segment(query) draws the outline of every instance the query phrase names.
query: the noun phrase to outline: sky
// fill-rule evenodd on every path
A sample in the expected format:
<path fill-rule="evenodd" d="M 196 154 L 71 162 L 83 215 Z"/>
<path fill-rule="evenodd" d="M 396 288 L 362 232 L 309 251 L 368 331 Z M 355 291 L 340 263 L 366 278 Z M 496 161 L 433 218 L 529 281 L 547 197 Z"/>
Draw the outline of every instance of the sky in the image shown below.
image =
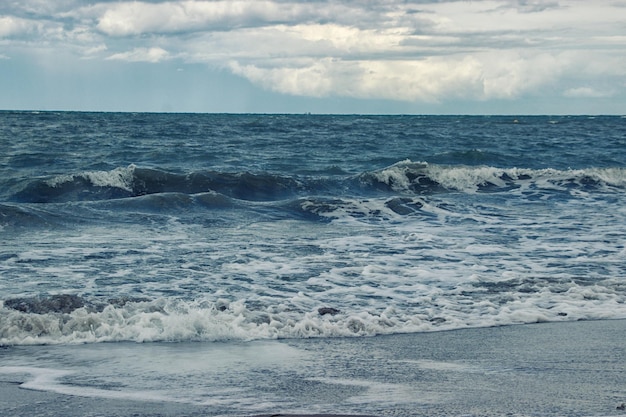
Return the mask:
<path fill-rule="evenodd" d="M 252 113 L 489 114 L 626 114 L 626 0 L 417 0 L 319 0 L 301 1 L 279 0 L 143 0 L 0 0 L 0 110 L 53 110 Z"/>

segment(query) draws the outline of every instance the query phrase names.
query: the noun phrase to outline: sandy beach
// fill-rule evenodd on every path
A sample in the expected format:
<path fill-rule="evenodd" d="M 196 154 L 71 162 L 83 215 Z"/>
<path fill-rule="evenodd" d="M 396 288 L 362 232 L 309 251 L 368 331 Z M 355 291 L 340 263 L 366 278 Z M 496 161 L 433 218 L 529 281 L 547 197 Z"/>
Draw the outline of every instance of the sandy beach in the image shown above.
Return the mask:
<path fill-rule="evenodd" d="M 17 363 L 22 367 L 25 355 L 45 350 L 49 357 L 72 347 L 5 347 L 0 350 L 0 416 L 180 416 L 327 416 L 331 415 L 386 416 L 536 415 L 549 416 L 615 416 L 626 415 L 622 405 L 626 400 L 626 346 L 623 341 L 626 328 L 626 320 L 611 320 L 539 324 L 362 338 L 263 341 L 263 346 L 289 347 L 309 353 L 302 369 L 316 369 L 310 374 L 284 375 L 284 381 L 276 381 L 270 374 L 265 380 L 258 375 L 256 395 L 261 403 L 265 397 L 281 395 L 286 399 L 284 410 L 277 406 L 271 413 L 225 412 L 210 403 L 211 393 L 207 393 L 207 401 L 201 404 L 170 401 L 133 400 L 115 395 L 122 387 L 80 392 L 80 387 L 69 382 L 33 389 L 28 374 L 5 371 Z M 189 352 L 198 357 L 210 344 L 190 344 Z M 116 343 L 109 347 L 111 359 L 122 352 Z M 124 349 L 142 349 L 147 345 L 135 344 Z M 315 371 L 328 376 L 321 379 Z M 59 392 L 75 392 L 71 396 Z M 252 347 L 258 342 L 247 342 Z M 90 349 L 89 344 L 79 348 Z M 309 382 L 299 387 L 299 382 Z"/>

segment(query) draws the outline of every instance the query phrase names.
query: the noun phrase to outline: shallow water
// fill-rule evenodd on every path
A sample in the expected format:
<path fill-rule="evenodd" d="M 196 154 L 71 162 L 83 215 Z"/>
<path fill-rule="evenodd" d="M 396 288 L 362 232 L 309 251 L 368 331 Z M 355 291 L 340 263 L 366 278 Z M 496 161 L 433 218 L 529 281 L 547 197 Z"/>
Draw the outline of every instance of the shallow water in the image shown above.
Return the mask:
<path fill-rule="evenodd" d="M 0 366 L 0 382 L 20 382 L 25 389 L 63 394 L 48 400 L 46 407 L 37 407 L 29 400 L 8 400 L 0 406 L 0 412 L 21 410 L 53 415 L 66 403 L 75 404 L 72 412 L 99 411 L 106 415 L 155 415 L 176 405 L 179 415 L 228 416 L 285 413 L 337 413 L 385 416 L 479 415 L 484 416 L 601 416 L 620 415 L 618 408 L 626 399 L 626 351 L 622 341 L 625 322 L 621 320 L 543 324 L 359 338 L 326 338 L 239 342 L 129 343 L 41 346 L 16 346 L 0 350 L 0 363 L 10 360 L 11 366 Z M 112 406 L 124 401 L 145 403 L 143 413 L 131 402 L 127 414 Z"/>

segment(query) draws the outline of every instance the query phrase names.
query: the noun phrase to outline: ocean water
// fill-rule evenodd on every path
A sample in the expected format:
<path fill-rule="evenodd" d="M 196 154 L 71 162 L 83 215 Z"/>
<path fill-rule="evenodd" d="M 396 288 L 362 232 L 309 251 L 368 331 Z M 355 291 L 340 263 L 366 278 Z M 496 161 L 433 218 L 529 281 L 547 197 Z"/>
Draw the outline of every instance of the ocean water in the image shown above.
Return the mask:
<path fill-rule="evenodd" d="M 194 342 L 234 342 L 243 352 L 270 339 L 357 337 L 545 322 L 626 318 L 626 117 L 547 116 L 392 116 L 157 114 L 45 112 L 0 112 L 0 346 L 89 344 L 94 350 L 103 342 L 172 342 L 169 348 Z"/>
<path fill-rule="evenodd" d="M 135 341 L 208 341 L 374 335 L 550 321 L 626 318 L 626 118 L 617 117 L 475 117 L 149 114 L 0 112 L 0 345 Z"/>

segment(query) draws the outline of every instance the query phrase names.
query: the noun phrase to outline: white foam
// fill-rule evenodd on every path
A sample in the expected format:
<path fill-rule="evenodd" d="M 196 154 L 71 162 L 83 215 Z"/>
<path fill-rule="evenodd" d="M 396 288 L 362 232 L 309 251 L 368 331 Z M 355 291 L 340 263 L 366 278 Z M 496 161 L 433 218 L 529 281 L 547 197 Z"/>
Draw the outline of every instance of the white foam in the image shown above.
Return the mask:
<path fill-rule="evenodd" d="M 126 341 L 144 342 L 167 341 L 204 341 L 347 336 L 367 336 L 383 334 L 554 321 L 585 319 L 626 318 L 626 301 L 624 296 L 600 288 L 572 285 L 567 290 L 556 294 L 547 288 L 531 294 L 513 292 L 483 297 L 466 298 L 461 294 L 474 288 L 470 285 L 459 285 L 455 288 L 445 289 L 446 285 L 440 286 L 421 284 L 408 285 L 392 282 L 385 288 L 363 285 L 342 291 L 336 287 L 327 293 L 328 298 L 345 300 L 344 309 L 353 303 L 357 309 L 334 315 L 320 315 L 317 310 L 301 313 L 291 310 L 292 306 L 305 306 L 316 302 L 305 293 L 300 293 L 281 306 L 276 304 L 261 310 L 251 308 L 242 300 L 232 303 L 223 312 L 220 303 L 161 300 L 153 302 L 129 303 L 122 307 L 109 306 L 101 312 L 89 312 L 84 307 L 69 314 L 29 314 L 1 308 L 0 344 L 45 344 Z M 398 308 L 391 306 L 381 310 L 377 303 L 381 299 L 393 299 Z M 371 302 L 358 307 L 363 300 Z"/>
<path fill-rule="evenodd" d="M 429 177 L 444 187 L 451 190 L 457 190 L 467 192 L 473 192 L 477 191 L 479 186 L 483 185 L 490 184 L 500 187 L 506 186 L 506 184 L 501 178 L 504 172 L 502 169 L 491 167 L 446 167 L 434 165 L 429 165 L 427 171 Z"/>
<path fill-rule="evenodd" d="M 416 365 L 421 369 L 430 370 L 440 371 L 459 372 L 482 372 L 481 368 L 474 365 L 470 365 L 466 363 L 458 362 L 446 362 L 431 360 L 424 359 L 420 359 L 410 362 Z M 407 360 L 403 360 L 404 363 L 408 362 Z"/>
<path fill-rule="evenodd" d="M 18 375 L 11 380 L 23 381 L 20 388 L 84 397 L 149 401 L 188 403 L 200 405 L 241 407 L 251 411 L 259 406 L 258 396 L 251 397 L 247 391 L 251 388 L 239 385 L 257 384 L 258 380 L 246 374 L 252 369 L 264 369 L 281 370 L 300 366 L 303 360 L 311 359 L 309 353 L 282 343 L 271 343 L 259 341 L 254 343 L 172 344 L 160 344 L 140 345 L 132 344 L 63 346 L 51 353 L 52 347 L 43 353 L 39 350 L 26 352 L 21 358 L 19 354 L 13 355 L 14 361 L 24 365 L 14 366 L 0 366 L 0 375 Z M 284 399 L 277 399 L 269 408 Z"/>
<path fill-rule="evenodd" d="M 394 190 L 399 191 L 409 190 L 411 183 L 407 175 L 408 172 L 415 171 L 421 171 L 428 167 L 428 164 L 424 162 L 413 162 L 410 160 L 406 159 L 395 164 L 387 168 L 381 170 L 374 173 L 374 177 L 381 182 L 390 185 Z"/>
<path fill-rule="evenodd" d="M 75 385 L 65 384 L 60 380 L 74 373 L 71 371 L 43 368 L 27 367 L 0 367 L 0 373 L 7 374 L 28 374 L 32 378 L 19 385 L 23 388 L 38 391 L 54 392 L 60 394 L 87 397 L 92 397 L 112 399 L 123 399 L 149 401 L 172 401 L 163 393 L 147 391 L 143 392 L 121 391 Z"/>
<path fill-rule="evenodd" d="M 351 396 L 345 400 L 351 404 L 373 404 L 391 406 L 405 404 L 410 404 L 415 402 L 415 390 L 412 386 L 396 383 L 390 383 L 376 382 L 369 380 L 332 378 L 310 378 L 310 380 L 322 382 L 328 384 L 334 384 L 348 386 L 360 387 L 366 389 L 362 392 Z M 420 399 L 422 403 L 428 403 L 433 402 L 442 396 L 431 394 L 428 398 L 422 397 Z"/>
<path fill-rule="evenodd" d="M 414 162 L 410 160 L 403 160 L 389 167 L 373 173 L 374 177 L 379 181 L 388 185 L 394 190 L 400 192 L 406 192 L 411 190 L 413 185 L 410 179 L 412 175 L 424 175 L 446 189 L 472 193 L 478 191 L 481 186 L 492 185 L 496 187 L 505 187 L 511 185 L 519 186 L 523 191 L 532 188 L 547 190 L 567 190 L 566 185 L 570 183 L 579 183 L 584 179 L 590 179 L 612 187 L 626 188 L 626 168 L 595 168 L 572 170 L 559 170 L 550 168 L 540 169 L 516 168 L 500 168 L 488 166 L 453 166 L 430 164 L 423 162 Z M 513 182 L 508 184 L 504 177 Z"/>
<path fill-rule="evenodd" d="M 68 314 L 28 314 L 0 307 L 0 344 L 78 343 L 107 341 L 236 340 L 306 337 L 354 336 L 450 329 L 534 322 L 626 317 L 626 297 L 622 291 L 626 213 L 623 194 L 613 193 L 610 210 L 605 199 L 572 198 L 548 200 L 515 198 L 514 205 L 497 195 L 449 193 L 439 197 L 406 196 L 399 201 L 412 209 L 407 215 L 395 212 L 388 206 L 392 198 L 344 198 L 329 215 L 329 223 L 292 220 L 252 221 L 202 227 L 172 218 L 168 222 L 131 224 L 120 227 L 83 227 L 78 231 L 57 231 L 22 236 L 7 243 L 6 255 L 0 266 L 2 298 L 47 294 L 72 293 L 99 304 L 120 296 L 149 298 L 151 302 L 112 305 L 99 312 L 83 308 Z M 336 315 L 318 313 L 323 306 L 339 310 Z"/>
<path fill-rule="evenodd" d="M 93 185 L 99 187 L 112 187 L 121 189 L 127 191 L 132 191 L 135 170 L 136 166 L 132 164 L 127 167 L 120 167 L 110 171 L 88 171 L 77 174 L 68 174 L 55 177 L 46 181 L 47 184 L 52 187 L 57 187 L 65 183 L 74 181 L 77 178 L 83 178 L 87 180 Z"/>

